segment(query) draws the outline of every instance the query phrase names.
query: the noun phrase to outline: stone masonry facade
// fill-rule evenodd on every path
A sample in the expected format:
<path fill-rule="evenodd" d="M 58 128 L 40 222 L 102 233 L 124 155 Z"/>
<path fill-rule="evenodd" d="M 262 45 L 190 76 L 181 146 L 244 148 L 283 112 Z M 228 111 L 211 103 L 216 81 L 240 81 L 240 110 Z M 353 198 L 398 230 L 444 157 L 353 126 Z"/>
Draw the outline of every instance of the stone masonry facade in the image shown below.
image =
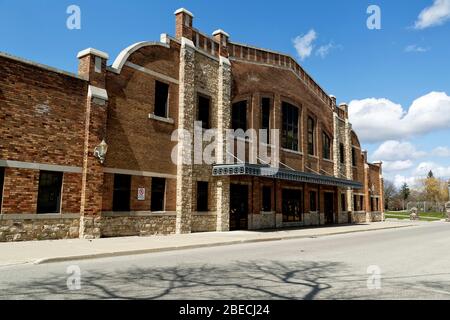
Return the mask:
<path fill-rule="evenodd" d="M 77 75 L 2 53 L 0 61 L 0 242 L 17 241 L 161 235 L 234 230 L 253 230 L 383 221 L 383 183 L 381 163 L 370 163 L 349 121 L 347 104 L 336 104 L 336 98 L 327 94 L 292 57 L 281 53 L 232 42 L 225 31 L 217 30 L 210 36 L 194 28 L 194 15 L 183 8 L 175 11 L 175 37 L 163 33 L 159 41 L 143 41 L 127 47 L 111 62 L 107 53 L 91 48 L 78 52 L 79 67 Z M 289 171 L 283 176 L 271 177 L 247 173 L 248 159 L 240 159 L 237 150 L 228 150 L 228 132 L 239 119 L 246 129 L 263 130 L 263 123 L 284 134 L 286 105 L 297 108 L 298 120 L 294 124 L 297 144 L 294 149 L 286 148 L 281 141 L 270 141 L 269 145 L 280 146 L 276 151 L 283 169 Z M 194 148 L 204 149 L 208 144 L 190 145 L 177 141 L 185 135 L 193 142 L 196 136 L 195 122 L 201 118 L 200 99 L 208 101 L 208 126 L 217 132 L 213 163 L 196 163 Z M 237 159 L 233 170 L 213 174 L 218 166 L 227 164 L 230 157 Z M 251 154 L 252 140 L 244 140 L 246 156 Z M 235 111 L 238 105 L 246 107 L 237 120 Z M 329 137 L 329 156 L 323 146 Z M 262 102 L 269 103 L 263 115 Z M 286 178 L 291 172 L 297 179 Z M 266 165 L 258 159 L 258 166 Z"/>

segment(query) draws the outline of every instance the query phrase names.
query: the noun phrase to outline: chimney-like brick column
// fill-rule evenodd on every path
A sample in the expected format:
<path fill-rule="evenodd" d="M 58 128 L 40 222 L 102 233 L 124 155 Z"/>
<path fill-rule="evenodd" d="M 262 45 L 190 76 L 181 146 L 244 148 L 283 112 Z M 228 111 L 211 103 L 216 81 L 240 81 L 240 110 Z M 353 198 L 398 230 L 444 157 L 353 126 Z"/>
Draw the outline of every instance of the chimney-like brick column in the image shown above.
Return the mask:
<path fill-rule="evenodd" d="M 223 57 L 228 58 L 229 57 L 228 46 L 229 38 L 229 34 L 224 31 L 219 29 L 219 30 L 214 31 L 213 34 L 214 40 L 218 42 L 219 44 L 219 55 Z"/>
<path fill-rule="evenodd" d="M 193 31 L 192 33 L 193 25 L 193 21 L 194 15 L 189 11 L 183 8 L 177 9 L 174 13 L 176 17 L 176 39 L 181 40 L 183 37 L 189 39 L 189 40 L 193 40 Z"/>
<path fill-rule="evenodd" d="M 94 148 L 99 145 L 106 135 L 107 104 L 108 98 L 106 90 L 106 65 L 108 57 L 106 53 L 93 49 L 86 49 L 78 54 L 79 62 L 79 74 L 84 77 L 89 81 L 87 91 L 85 110 L 84 154 L 83 159 L 82 184 L 80 218 L 80 238 L 91 239 L 101 237 L 101 221 L 102 199 L 103 173 L 103 166 L 100 162 L 94 155 Z"/>

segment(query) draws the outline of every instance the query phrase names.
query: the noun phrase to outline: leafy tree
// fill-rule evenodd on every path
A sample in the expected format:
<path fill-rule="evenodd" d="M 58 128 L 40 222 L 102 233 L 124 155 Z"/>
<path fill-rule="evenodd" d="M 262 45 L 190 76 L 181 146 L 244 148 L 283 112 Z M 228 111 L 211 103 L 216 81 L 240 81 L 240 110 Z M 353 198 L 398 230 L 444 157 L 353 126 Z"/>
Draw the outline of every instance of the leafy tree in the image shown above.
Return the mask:
<path fill-rule="evenodd" d="M 405 210 L 405 204 L 409 197 L 411 193 L 411 191 L 407 183 L 405 182 L 402 186 L 400 190 L 400 192 L 403 202 L 403 210 Z"/>
<path fill-rule="evenodd" d="M 441 197 L 441 185 L 440 181 L 436 178 L 434 176 L 430 170 L 431 175 L 429 174 L 427 179 L 424 180 L 424 187 L 426 198 L 427 201 L 434 202 L 439 202 Z"/>

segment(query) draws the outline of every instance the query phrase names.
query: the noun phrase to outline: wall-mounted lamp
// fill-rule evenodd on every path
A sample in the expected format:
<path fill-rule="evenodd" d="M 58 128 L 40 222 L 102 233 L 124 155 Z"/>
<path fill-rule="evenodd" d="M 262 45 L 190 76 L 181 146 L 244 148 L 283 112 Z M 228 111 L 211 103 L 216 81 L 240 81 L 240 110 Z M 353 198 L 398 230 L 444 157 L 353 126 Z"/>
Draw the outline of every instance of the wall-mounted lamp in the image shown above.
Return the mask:
<path fill-rule="evenodd" d="M 97 146 L 95 147 L 94 151 L 94 155 L 98 160 L 99 158 L 100 163 L 103 164 L 105 160 L 108 149 L 108 146 L 104 139 L 103 139 L 101 143 Z"/>

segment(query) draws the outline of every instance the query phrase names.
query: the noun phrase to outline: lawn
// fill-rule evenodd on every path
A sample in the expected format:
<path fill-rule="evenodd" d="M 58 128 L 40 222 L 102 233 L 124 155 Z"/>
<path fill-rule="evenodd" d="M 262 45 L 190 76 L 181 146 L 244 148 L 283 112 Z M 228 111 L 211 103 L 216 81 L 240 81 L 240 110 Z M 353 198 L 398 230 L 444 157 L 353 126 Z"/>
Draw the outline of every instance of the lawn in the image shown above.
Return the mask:
<path fill-rule="evenodd" d="M 435 221 L 448 218 L 446 217 L 448 216 L 444 213 L 436 212 L 430 212 L 426 213 L 419 213 L 420 220 L 425 221 Z M 386 212 L 384 217 L 388 218 L 401 219 L 401 220 L 406 219 L 410 220 L 410 213 L 408 212 L 401 211 L 399 212 Z"/>

